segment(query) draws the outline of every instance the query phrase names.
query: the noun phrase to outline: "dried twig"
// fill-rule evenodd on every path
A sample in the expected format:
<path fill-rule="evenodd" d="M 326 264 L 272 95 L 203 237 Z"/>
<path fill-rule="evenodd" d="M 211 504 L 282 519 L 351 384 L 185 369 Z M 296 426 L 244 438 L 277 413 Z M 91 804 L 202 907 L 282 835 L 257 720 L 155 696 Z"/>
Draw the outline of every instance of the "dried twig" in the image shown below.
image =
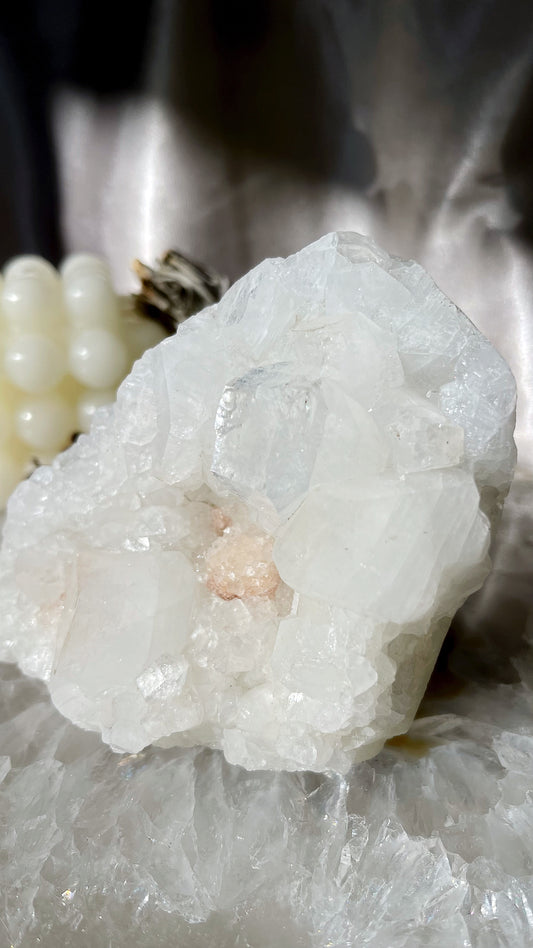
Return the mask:
<path fill-rule="evenodd" d="M 153 269 L 138 260 L 134 260 L 133 267 L 142 284 L 140 293 L 135 295 L 135 301 L 148 317 L 156 320 L 170 333 L 174 332 L 179 324 L 201 309 L 218 301 L 229 286 L 229 280 L 216 272 L 194 263 L 178 251 L 170 250 L 158 261 Z"/>

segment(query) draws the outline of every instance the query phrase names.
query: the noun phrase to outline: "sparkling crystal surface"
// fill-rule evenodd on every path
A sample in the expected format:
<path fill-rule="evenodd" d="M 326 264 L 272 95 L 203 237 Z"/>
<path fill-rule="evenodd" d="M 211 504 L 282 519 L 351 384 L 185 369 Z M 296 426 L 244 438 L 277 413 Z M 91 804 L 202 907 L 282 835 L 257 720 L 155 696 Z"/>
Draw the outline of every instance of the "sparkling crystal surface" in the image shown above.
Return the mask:
<path fill-rule="evenodd" d="M 108 948 L 110 941 L 119 948 L 183 945 L 189 948 L 416 948 L 530 948 L 533 913 L 533 765 L 531 645 L 520 666 L 521 682 L 490 687 L 471 684 L 443 700 L 433 699 L 406 737 L 393 742 L 372 760 L 356 764 L 348 776 L 252 772 L 228 764 L 220 751 L 149 748 L 136 755 L 114 755 L 95 734 L 80 731 L 56 712 L 42 683 L 21 677 L 12 665 L 0 666 L 0 812 L 2 816 L 2 920 L 0 944 L 20 948 Z M 143 687 L 172 686 L 175 679 L 164 670 Z M 331 680 L 326 666 L 323 686 L 328 691 Z"/>
<path fill-rule="evenodd" d="M 99 731 L 113 749 L 138 755 L 150 744 L 220 747 L 229 762 L 249 769 L 340 770 L 377 754 L 386 739 L 404 732 L 412 721 L 452 615 L 487 574 L 490 521 L 499 511 L 513 472 L 514 381 L 504 361 L 416 264 L 391 258 L 358 234 L 331 234 L 287 260 L 267 260 L 232 287 L 220 303 L 183 324 L 176 335 L 145 354 L 121 387 L 116 406 L 98 412 L 90 435 L 18 488 L 10 502 L 0 563 L 0 598 L 4 613 L 2 658 L 17 661 L 24 673 L 46 679 L 54 704 L 77 725 Z"/>

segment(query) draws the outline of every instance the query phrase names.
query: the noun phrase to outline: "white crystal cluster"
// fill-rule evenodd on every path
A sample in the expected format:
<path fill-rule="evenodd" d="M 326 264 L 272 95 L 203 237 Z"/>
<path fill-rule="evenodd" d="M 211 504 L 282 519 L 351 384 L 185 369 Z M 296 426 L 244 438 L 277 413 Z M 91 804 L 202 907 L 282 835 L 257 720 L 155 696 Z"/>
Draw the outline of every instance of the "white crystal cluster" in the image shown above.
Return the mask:
<path fill-rule="evenodd" d="M 413 718 L 452 615 L 486 575 L 491 516 L 498 511 L 513 473 L 514 382 L 506 364 L 417 264 L 391 258 L 367 239 L 354 234 L 331 234 L 287 260 L 267 260 L 233 286 L 220 303 L 181 325 L 178 334 L 145 354 L 121 387 L 115 407 L 97 412 L 91 433 L 20 487 L 10 501 L 0 564 L 0 594 L 4 615 L 2 656 L 47 681 L 55 705 L 76 724 L 99 731 L 114 749 L 139 753 L 148 743 L 220 746 L 228 760 L 250 769 L 340 770 L 377 753 L 387 738 L 406 730 Z"/>
<path fill-rule="evenodd" d="M 118 385 L 144 350 L 164 338 L 165 332 L 157 325 L 136 315 L 126 300 L 121 300 L 114 291 L 108 267 L 103 260 L 93 254 L 73 254 L 64 260 L 59 272 L 44 259 L 36 256 L 20 256 L 7 263 L 0 281 L 0 510 L 4 506 L 12 490 L 33 463 L 49 462 L 56 452 L 66 448 L 74 432 L 88 431 L 95 409 L 114 400 Z"/>
<path fill-rule="evenodd" d="M 94 734 L 82 733 L 56 714 L 39 683 L 17 677 L 13 667 L 4 666 L 0 689 L 0 802 L 3 820 L 2 917 L 0 944 L 17 948 L 130 948 L 178 945 L 188 948 L 529 948 L 533 942 L 533 731 L 531 723 L 533 653 L 529 650 L 524 662 L 524 681 L 482 689 L 471 681 L 459 697 L 442 702 L 438 714 L 415 721 L 405 746 L 386 747 L 374 760 L 357 765 L 348 777 L 244 772 L 227 764 L 220 753 L 196 749 L 149 749 L 137 755 L 113 755 Z"/>

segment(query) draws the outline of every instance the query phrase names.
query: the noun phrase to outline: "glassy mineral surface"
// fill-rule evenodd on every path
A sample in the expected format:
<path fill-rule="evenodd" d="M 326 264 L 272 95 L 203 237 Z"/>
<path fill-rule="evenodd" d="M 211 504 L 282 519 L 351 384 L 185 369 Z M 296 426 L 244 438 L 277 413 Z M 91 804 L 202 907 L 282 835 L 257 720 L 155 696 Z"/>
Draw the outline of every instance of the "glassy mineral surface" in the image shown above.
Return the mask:
<path fill-rule="evenodd" d="M 467 639 L 455 640 L 451 664 L 467 676 L 447 677 L 445 690 L 434 685 L 408 735 L 390 742 L 375 759 L 355 765 L 348 776 L 246 771 L 226 763 L 221 752 L 195 748 L 148 748 L 138 754 L 115 755 L 94 733 L 82 732 L 57 714 L 41 682 L 25 678 L 11 665 L 0 665 L 0 818 L 2 829 L 2 900 L 0 945 L 17 948 L 152 948 L 156 945 L 194 948 L 531 948 L 533 937 L 533 728 L 533 628 L 510 661 L 508 640 L 498 641 L 498 629 L 470 652 Z M 523 524 L 522 540 L 532 531 L 531 490 L 518 481 L 504 513 L 503 547 L 516 540 L 517 523 Z M 515 601 L 520 601 L 520 577 L 507 578 Z M 492 657 L 493 679 L 482 681 L 488 655 Z M 495 572 L 484 591 L 503 578 Z"/>
<path fill-rule="evenodd" d="M 417 264 L 392 258 L 358 234 L 330 234 L 287 260 L 267 260 L 234 285 L 221 302 L 181 325 L 177 334 L 144 355 L 120 388 L 116 406 L 98 411 L 90 434 L 18 488 L 10 502 L 0 563 L 0 597 L 4 614 L 2 658 L 17 661 L 25 673 L 45 679 L 56 707 L 76 724 L 97 731 L 116 750 L 138 753 L 149 744 L 221 747 L 228 761 L 251 769 L 340 770 L 377 753 L 387 738 L 405 731 L 412 720 L 453 613 L 487 575 L 490 521 L 499 511 L 513 472 L 514 379 L 503 360 Z"/>

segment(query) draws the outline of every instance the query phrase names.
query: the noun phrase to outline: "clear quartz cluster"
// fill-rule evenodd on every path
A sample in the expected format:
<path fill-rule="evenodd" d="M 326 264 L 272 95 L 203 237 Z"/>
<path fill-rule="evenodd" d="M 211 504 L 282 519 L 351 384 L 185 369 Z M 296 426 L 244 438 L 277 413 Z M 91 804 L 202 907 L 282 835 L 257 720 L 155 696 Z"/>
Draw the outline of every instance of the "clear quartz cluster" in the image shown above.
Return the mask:
<path fill-rule="evenodd" d="M 33 464 L 50 461 L 56 452 L 66 447 L 74 433 L 88 431 L 95 409 L 114 400 L 118 385 L 144 350 L 166 336 L 159 326 L 136 315 L 128 301 L 117 296 L 112 285 L 109 269 L 103 260 L 93 254 L 73 254 L 64 260 L 59 272 L 44 259 L 36 256 L 20 256 L 7 263 L 0 281 L 0 509 L 4 507 L 10 492 Z"/>
<path fill-rule="evenodd" d="M 407 729 L 413 718 L 452 615 L 487 574 L 490 519 L 499 511 L 513 472 L 514 381 L 504 361 L 417 264 L 392 258 L 359 234 L 330 234 L 290 258 L 265 261 L 232 287 L 221 302 L 181 325 L 177 334 L 145 354 L 120 388 L 116 405 L 96 413 L 91 433 L 17 489 L 9 504 L 0 564 L 0 594 L 4 616 L 2 658 L 17 661 L 25 673 L 45 679 L 56 707 L 77 724 L 100 732 L 113 749 L 137 753 L 149 744 L 220 747 L 229 761 L 250 769 L 339 770 L 377 753 L 386 739 Z"/>

